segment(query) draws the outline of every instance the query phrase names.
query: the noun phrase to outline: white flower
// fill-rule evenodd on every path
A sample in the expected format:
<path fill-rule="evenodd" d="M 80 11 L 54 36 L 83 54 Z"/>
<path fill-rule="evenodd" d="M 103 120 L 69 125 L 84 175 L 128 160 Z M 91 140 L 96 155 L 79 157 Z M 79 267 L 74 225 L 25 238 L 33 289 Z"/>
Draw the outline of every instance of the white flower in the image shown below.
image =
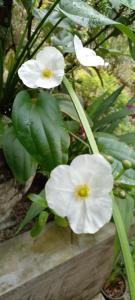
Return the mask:
<path fill-rule="evenodd" d="M 83 45 L 81 41 L 78 36 L 75 35 L 74 38 L 74 45 L 77 58 L 81 65 L 86 66 L 90 66 L 94 67 L 99 66 L 108 66 L 105 63 L 103 58 L 99 56 L 97 56 L 95 51 L 89 48 L 85 47 L 83 47 Z"/>
<path fill-rule="evenodd" d="M 55 87 L 61 84 L 62 81 L 64 76 L 64 58 L 60 51 L 58 50 L 54 47 L 47 47 L 42 50 L 42 51 L 38 52 L 38 53 L 35 60 L 33 59 L 27 61 L 20 67 L 18 71 L 18 75 L 25 85 L 31 88 L 39 88 L 37 87 L 48 89 Z"/>
<path fill-rule="evenodd" d="M 112 214 L 112 202 L 111 198 L 109 194 L 111 192 L 113 185 L 113 178 L 110 164 L 99 154 L 92 154 L 94 155 L 85 154 L 77 157 L 73 160 L 70 166 L 66 165 L 61 165 L 55 168 L 51 173 L 50 179 L 48 181 L 45 187 L 46 198 L 48 203 L 49 207 L 56 212 L 59 216 L 68 218 L 70 226 L 75 233 L 93 233 L 97 232 L 100 228 L 110 221 Z"/>

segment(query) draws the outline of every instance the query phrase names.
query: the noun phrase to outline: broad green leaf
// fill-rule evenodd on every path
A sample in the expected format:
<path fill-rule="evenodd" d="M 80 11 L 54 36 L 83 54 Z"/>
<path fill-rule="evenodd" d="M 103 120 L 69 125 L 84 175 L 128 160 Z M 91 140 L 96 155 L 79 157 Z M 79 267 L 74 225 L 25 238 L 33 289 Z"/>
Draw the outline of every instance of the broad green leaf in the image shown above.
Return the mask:
<path fill-rule="evenodd" d="M 31 236 L 34 237 L 35 237 L 40 234 L 42 230 L 48 219 L 49 214 L 47 213 L 49 212 L 44 211 L 42 212 L 41 212 L 37 221 L 34 225 L 32 229 L 31 230 Z"/>
<path fill-rule="evenodd" d="M 30 207 L 24 219 L 21 223 L 17 231 L 18 234 L 27 224 L 28 224 L 37 216 L 43 211 L 47 208 L 47 204 L 45 200 L 39 195 L 34 194 L 30 194 L 29 197 L 32 202 L 33 202 Z"/>
<path fill-rule="evenodd" d="M 72 119 L 80 123 L 80 121 L 78 115 L 74 106 L 72 102 L 71 101 L 69 96 L 64 94 L 56 94 L 55 97 L 58 101 L 58 105 L 59 105 L 61 111 L 71 117 L 71 119 Z"/>
<path fill-rule="evenodd" d="M 135 144 L 135 132 L 132 132 L 127 134 L 119 136 L 118 135 L 119 140 L 126 143 L 126 144 L 133 145 Z"/>
<path fill-rule="evenodd" d="M 3 149 L 6 160 L 11 170 L 17 181 L 20 181 L 18 182 L 23 183 L 33 175 L 36 173 L 37 165 L 37 164 L 30 154 L 27 151 L 17 138 L 16 133 L 13 126 L 8 128 L 5 128 L 5 132 L 3 138 Z"/>
<path fill-rule="evenodd" d="M 61 0 L 60 5 L 60 9 L 63 13 L 66 16 L 70 19 L 77 24 L 78 24 L 85 27 L 95 27 L 101 25 L 105 25 L 116 24 L 116 22 L 112 20 L 101 14 L 85 2 L 81 0 L 73 0 L 75 1 L 67 0 Z"/>
<path fill-rule="evenodd" d="M 132 9 L 135 9 L 135 0 L 120 0 L 120 3 Z"/>
<path fill-rule="evenodd" d="M 56 24 L 62 16 L 62 14 L 58 8 L 58 7 L 56 7 L 51 14 L 44 23 L 44 25 L 48 24 L 52 24 L 54 27 Z M 48 10 L 43 8 L 34 8 L 32 11 L 33 16 L 37 18 L 37 19 L 41 21 L 45 16 L 47 14 Z M 58 28 L 62 28 L 67 30 L 71 30 L 71 24 L 70 26 L 71 21 L 66 18 L 63 21 L 62 20 L 58 26 Z"/>
<path fill-rule="evenodd" d="M 57 46 L 61 46 L 63 51 L 63 53 L 72 53 L 74 52 L 73 35 L 72 33 L 65 30 L 63 30 L 59 32 L 52 36 L 51 40 L 54 46 L 59 47 Z"/>
<path fill-rule="evenodd" d="M 107 134 L 100 133 L 96 135 L 96 137 L 100 152 L 101 152 L 107 155 L 110 155 L 118 160 L 129 160 L 132 164 L 134 169 L 135 167 L 135 151 L 127 145 L 124 143 L 119 141 L 118 139 L 111 135 Z"/>
<path fill-rule="evenodd" d="M 55 98 L 46 92 L 41 91 L 36 99 L 32 100 L 29 95 L 26 91 L 21 91 L 16 97 L 13 106 L 13 111 L 12 115 L 14 124 L 18 138 L 30 154 L 36 159 L 38 163 L 45 167 L 46 171 L 50 172 L 53 168 L 60 164 L 67 162 L 68 158 L 69 136 L 67 132 L 64 127 L 64 124 L 62 120 L 57 102 Z"/>

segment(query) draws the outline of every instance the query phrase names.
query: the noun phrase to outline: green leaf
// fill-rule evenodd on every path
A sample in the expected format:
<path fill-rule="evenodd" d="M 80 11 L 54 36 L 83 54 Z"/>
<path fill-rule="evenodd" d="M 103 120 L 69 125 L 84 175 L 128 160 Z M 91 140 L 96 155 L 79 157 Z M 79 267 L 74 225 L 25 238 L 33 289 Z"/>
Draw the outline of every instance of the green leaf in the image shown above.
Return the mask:
<path fill-rule="evenodd" d="M 119 136 L 118 135 L 119 140 L 126 143 L 126 144 L 133 145 L 135 144 L 135 132 L 131 132 L 131 133 L 126 134 Z"/>
<path fill-rule="evenodd" d="M 36 173 L 37 165 L 37 164 L 30 154 L 28 153 L 22 144 L 21 144 L 16 135 L 16 133 L 13 126 L 8 128 L 6 128 L 5 131 L 3 138 L 3 149 L 6 160 L 13 174 L 20 183 L 23 183 L 29 179 L 30 177 Z"/>
<path fill-rule="evenodd" d="M 133 0 L 120 0 L 120 3 L 132 9 L 135 9 L 135 1 Z"/>
<path fill-rule="evenodd" d="M 109 109 L 115 102 L 122 91 L 123 90 L 123 86 L 120 87 L 114 91 L 111 95 L 106 98 L 105 99 L 106 94 L 107 93 L 105 93 L 96 99 L 96 101 L 89 107 L 88 112 L 89 117 L 92 118 L 93 121 L 96 120 L 95 123 L 96 126 L 97 122 L 97 118 L 99 119 L 100 116 L 108 111 Z"/>
<path fill-rule="evenodd" d="M 124 199 L 119 198 L 118 197 L 117 202 L 121 215 L 125 229 L 127 235 L 133 222 L 134 212 L 134 199 L 130 196 L 127 194 L 126 198 Z M 117 258 L 120 252 L 120 244 L 119 242 L 118 235 L 116 235 L 115 240 L 115 248 L 114 259 L 118 259 Z"/>
<path fill-rule="evenodd" d="M 77 24 L 78 24 L 85 27 L 94 27 L 102 25 L 105 25 L 116 24 L 116 22 L 112 20 L 101 14 L 85 2 L 81 0 L 73 0 L 75 1 L 67 0 L 61 0 L 60 5 L 60 9 L 63 13 L 66 16 L 70 19 Z"/>
<path fill-rule="evenodd" d="M 4 124 L 2 118 L 2 116 L 0 116 L 0 148 L 2 148 L 3 141 L 4 129 Z"/>
<path fill-rule="evenodd" d="M 42 230 L 48 219 L 49 214 L 45 211 L 41 212 L 37 221 L 31 230 L 31 236 L 34 237 L 35 237 L 40 234 Z"/>
<path fill-rule="evenodd" d="M 40 194 L 36 194 L 32 193 L 28 195 L 28 198 L 34 203 L 36 203 L 44 209 L 48 207 L 48 206 L 47 202 L 43 196 L 43 192 L 44 192 L 44 197 L 45 195 L 45 191 L 40 191 L 42 192 Z"/>
<path fill-rule="evenodd" d="M 45 167 L 46 171 L 50 172 L 53 168 L 60 164 L 67 162 L 68 158 L 69 136 L 67 132 L 64 127 L 64 123 L 63 123 L 57 102 L 55 98 L 46 92 L 41 91 L 38 96 L 34 101 L 30 98 L 29 94 L 25 91 L 21 91 L 16 97 L 13 106 L 13 111 L 12 115 L 14 124 L 18 138 L 30 154 L 36 159 L 38 163 Z"/>
<path fill-rule="evenodd" d="M 47 204 L 45 200 L 39 195 L 33 194 L 31 194 L 27 197 L 29 197 L 32 202 L 33 202 L 26 215 L 24 219 L 21 223 L 17 231 L 18 234 L 27 224 L 28 224 L 37 216 L 43 211 L 47 208 Z"/>
<path fill-rule="evenodd" d="M 71 101 L 70 97 L 67 95 L 63 94 L 59 94 L 57 95 L 56 93 L 55 97 L 58 101 L 58 105 L 59 105 L 61 111 L 71 117 L 71 119 L 72 119 L 80 123 L 80 120 L 73 104 Z"/>
<path fill-rule="evenodd" d="M 94 129 L 100 129 L 102 131 L 104 127 L 110 124 L 111 124 L 116 121 L 120 121 L 118 122 L 117 123 L 117 127 L 119 122 L 120 124 L 121 119 L 127 116 L 129 116 L 133 114 L 135 114 L 135 108 L 133 109 L 123 108 L 118 111 L 108 115 L 107 117 L 100 119 L 102 120 L 96 121 L 96 125 L 95 125 Z"/>
<path fill-rule="evenodd" d="M 132 55 L 133 60 L 135 60 L 135 42 L 132 42 L 132 41 L 128 39 L 129 46 L 131 57 Z"/>
<path fill-rule="evenodd" d="M 117 23 L 116 25 L 115 23 L 115 26 L 118 30 L 119 28 L 119 32 L 120 31 L 126 35 L 129 39 L 135 43 L 135 35 L 133 31 L 127 26 L 121 23 Z"/>
<path fill-rule="evenodd" d="M 124 143 L 119 141 L 118 139 L 111 135 L 107 134 L 99 133 L 100 134 L 96 134 L 96 137 L 97 141 L 100 151 L 101 152 L 107 155 L 110 155 L 118 160 L 122 161 L 123 160 L 129 160 L 132 164 L 134 169 L 135 167 L 135 151 L 127 145 Z"/>
<path fill-rule="evenodd" d="M 54 219 L 57 225 L 64 228 L 68 227 L 68 221 L 64 218 L 61 217 L 57 215 L 56 214 Z"/>
<path fill-rule="evenodd" d="M 124 174 L 118 179 L 118 182 L 122 184 L 127 187 L 135 187 L 135 170 L 133 169 L 128 169 L 130 170 L 126 170 Z"/>

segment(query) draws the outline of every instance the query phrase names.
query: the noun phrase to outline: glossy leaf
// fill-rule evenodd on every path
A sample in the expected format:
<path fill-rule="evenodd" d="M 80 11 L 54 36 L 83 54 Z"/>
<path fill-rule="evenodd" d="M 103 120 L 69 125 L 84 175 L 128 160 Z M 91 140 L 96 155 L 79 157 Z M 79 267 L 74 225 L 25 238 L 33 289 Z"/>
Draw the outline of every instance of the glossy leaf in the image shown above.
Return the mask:
<path fill-rule="evenodd" d="M 37 165 L 37 164 L 30 154 L 27 151 L 17 138 L 16 133 L 13 127 L 14 126 L 7 128 L 6 127 L 5 132 L 3 138 L 3 149 L 6 160 L 11 170 L 17 181 L 21 182 L 19 183 L 23 183 L 26 181 L 33 175 L 36 173 Z"/>
<path fill-rule="evenodd" d="M 60 9 L 63 13 L 66 16 L 70 19 L 77 24 L 78 24 L 85 27 L 94 27 L 102 25 L 106 25 L 115 24 L 116 22 L 112 20 L 101 14 L 85 2 L 81 0 L 73 0 L 75 1 L 67 0 L 61 0 L 60 5 Z"/>
<path fill-rule="evenodd" d="M 13 105 L 13 120 L 17 135 L 19 139 L 24 146 L 31 155 L 36 159 L 38 163 L 45 167 L 46 171 L 50 172 L 54 167 L 60 164 L 67 162 L 68 158 L 69 136 L 66 131 L 62 120 L 57 102 L 55 98 L 46 92 L 41 91 L 36 99 L 32 100 L 29 95 L 26 91 L 22 91 L 17 95 Z"/>
<path fill-rule="evenodd" d="M 135 151 L 127 145 L 124 143 L 119 141 L 118 139 L 111 135 L 107 134 L 100 133 L 102 134 L 96 134 L 97 140 L 97 142 L 100 150 L 103 154 L 110 155 L 118 160 L 129 160 L 132 164 L 134 169 L 135 167 Z"/>

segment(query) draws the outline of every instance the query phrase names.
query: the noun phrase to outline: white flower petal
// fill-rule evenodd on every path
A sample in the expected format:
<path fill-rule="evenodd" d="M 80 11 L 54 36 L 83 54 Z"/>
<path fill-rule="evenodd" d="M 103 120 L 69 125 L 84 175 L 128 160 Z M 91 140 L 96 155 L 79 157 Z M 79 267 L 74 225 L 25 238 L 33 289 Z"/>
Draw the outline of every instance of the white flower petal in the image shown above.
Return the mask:
<path fill-rule="evenodd" d="M 88 155 L 90 154 L 85 154 L 77 157 L 72 161 L 71 166 L 77 173 L 79 173 L 83 180 L 83 181 L 89 185 L 90 191 L 92 197 L 95 195 L 103 195 L 106 193 L 111 192 L 113 185 L 113 181 L 112 170 L 110 164 L 106 161 L 102 155 L 98 154 Z"/>
<path fill-rule="evenodd" d="M 60 85 L 63 79 L 64 74 L 64 72 L 62 76 L 60 76 L 56 75 L 55 77 L 55 73 L 51 78 L 45 78 L 40 76 L 37 80 L 36 83 L 38 87 L 48 89 L 56 87 Z"/>
<path fill-rule="evenodd" d="M 20 78 L 26 86 L 30 87 L 31 88 L 36 88 L 38 87 L 36 83 L 37 79 L 38 78 L 40 74 L 40 70 L 36 61 L 32 59 L 33 60 L 29 60 L 23 64 L 22 65 L 19 69 L 18 72 L 18 74 Z"/>
<path fill-rule="evenodd" d="M 83 45 L 81 41 L 77 35 L 75 35 L 74 38 L 74 45 L 76 54 L 81 51 L 83 50 Z"/>
<path fill-rule="evenodd" d="M 72 229 L 75 233 L 94 233 L 96 232 L 107 223 L 110 221 L 112 214 L 112 201 L 109 192 L 111 191 L 113 182 L 111 167 L 109 163 L 99 154 L 90 155 L 85 154 L 77 157 L 73 160 L 70 166 L 66 166 L 64 165 L 56 167 L 51 173 L 51 176 L 46 185 L 45 190 L 46 194 L 46 198 L 48 202 L 49 207 L 55 211 L 59 215 L 63 217 L 67 217 L 70 225 Z M 78 189 L 83 188 L 85 184 L 88 188 L 88 194 L 81 196 L 77 193 Z"/>
<path fill-rule="evenodd" d="M 99 65 L 104 66 L 104 62 L 103 58 L 102 58 L 99 56 L 93 55 L 91 54 L 91 50 L 88 48 L 83 48 L 83 50 L 82 51 L 78 53 L 78 59 L 83 66 L 94 66 L 92 67 L 101 66 Z"/>
<path fill-rule="evenodd" d="M 107 223 L 109 222 L 112 216 L 112 200 L 110 196 L 109 195 L 105 195 L 107 196 L 97 198 L 97 197 L 92 198 L 92 196 L 86 203 L 87 218 L 89 221 L 89 225 L 91 229 L 91 233 L 95 233 L 97 231 Z"/>
<path fill-rule="evenodd" d="M 64 73 L 64 67 L 65 63 L 64 62 L 64 58 L 62 54 L 59 50 L 54 47 L 47 47 L 42 50 L 43 51 L 38 52 L 37 57 L 36 55 L 36 60 L 41 70 L 45 70 L 43 69 L 48 68 L 55 71 L 62 70 Z"/>
<path fill-rule="evenodd" d="M 73 201 L 74 201 L 73 197 L 75 188 L 76 185 L 80 184 L 81 181 L 79 177 L 69 166 L 65 165 L 61 165 L 57 167 L 51 172 L 51 174 L 50 178 L 48 181 L 45 187 L 45 191 L 47 200 L 49 207 L 55 211 L 58 215 L 65 217 L 68 213 L 69 205 L 71 205 L 74 203 L 71 201 L 71 197 Z"/>
<path fill-rule="evenodd" d="M 80 39 L 75 34 L 74 39 L 74 45 L 77 58 L 81 65 L 86 66 L 90 66 L 94 67 L 99 66 L 105 66 L 104 59 L 101 57 L 96 55 L 95 51 L 89 48 L 85 47 L 83 47 L 83 45 Z"/>

